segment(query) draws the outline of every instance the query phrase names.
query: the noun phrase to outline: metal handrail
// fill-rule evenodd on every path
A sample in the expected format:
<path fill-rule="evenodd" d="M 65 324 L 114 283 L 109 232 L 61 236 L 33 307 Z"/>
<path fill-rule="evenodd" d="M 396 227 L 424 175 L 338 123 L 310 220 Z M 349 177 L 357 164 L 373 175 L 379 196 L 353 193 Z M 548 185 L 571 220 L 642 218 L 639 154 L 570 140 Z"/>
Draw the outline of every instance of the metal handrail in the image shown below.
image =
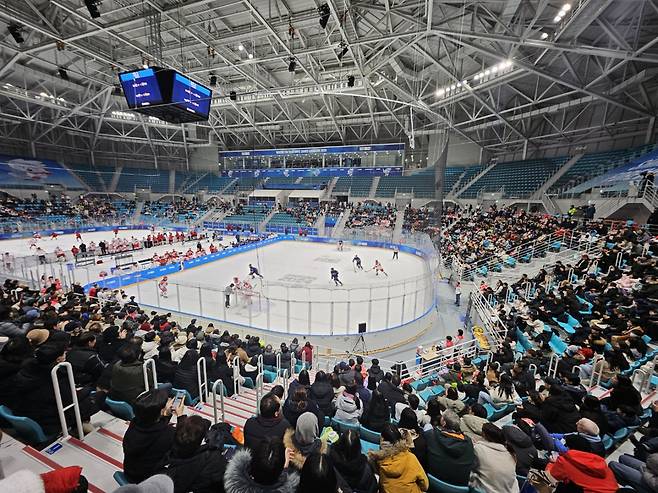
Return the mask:
<path fill-rule="evenodd" d="M 206 361 L 204 357 L 200 357 L 197 361 L 197 379 L 199 394 L 199 398 L 201 402 L 205 403 L 208 399 L 208 387 L 207 368 Z"/>
<path fill-rule="evenodd" d="M 64 439 L 66 439 L 70 436 L 68 430 L 65 413 L 68 409 L 73 408 L 75 417 L 79 440 L 84 440 L 84 434 L 80 409 L 76 390 L 72 365 L 68 362 L 61 362 L 52 368 L 51 373 L 51 377 L 54 390 L 57 409 Z M 72 403 L 64 407 L 62 400 L 61 390 L 59 383 L 58 370 L 65 367 L 72 398 Z"/>
<path fill-rule="evenodd" d="M 289 370 L 285 369 L 283 371 L 282 381 L 282 385 L 284 390 L 284 399 L 287 398 L 288 394 L 289 376 Z"/>
<path fill-rule="evenodd" d="M 217 379 L 214 383 L 212 387 L 213 403 L 213 407 L 214 423 L 216 424 L 218 423 L 217 400 L 217 389 L 221 384 L 220 391 L 220 401 L 221 421 L 223 422 L 225 419 L 224 396 L 225 392 L 225 387 L 221 379 Z"/>
<path fill-rule="evenodd" d="M 281 354 L 282 353 L 278 352 L 276 354 L 276 380 L 278 381 L 281 376 Z"/>
<path fill-rule="evenodd" d="M 153 358 L 149 358 L 143 362 L 142 368 L 143 372 L 144 383 L 145 391 L 149 391 L 151 387 L 150 386 L 150 381 L 148 373 L 149 366 L 150 367 L 152 376 L 153 384 L 153 388 L 157 389 L 158 385 L 157 376 L 156 363 Z"/>
<path fill-rule="evenodd" d="M 264 394 L 264 373 L 262 372 L 257 375 L 255 384 L 256 396 L 256 415 L 260 415 L 260 404 Z"/>
<path fill-rule="evenodd" d="M 560 359 L 558 355 L 554 353 L 552 353 L 549 362 L 549 366 L 548 370 L 547 375 L 552 377 L 555 378 L 557 374 L 558 364 Z"/>
<path fill-rule="evenodd" d="M 233 360 L 233 377 L 235 393 L 236 395 L 240 395 L 240 393 L 242 386 L 240 380 L 240 360 L 238 356 L 235 356 Z"/>

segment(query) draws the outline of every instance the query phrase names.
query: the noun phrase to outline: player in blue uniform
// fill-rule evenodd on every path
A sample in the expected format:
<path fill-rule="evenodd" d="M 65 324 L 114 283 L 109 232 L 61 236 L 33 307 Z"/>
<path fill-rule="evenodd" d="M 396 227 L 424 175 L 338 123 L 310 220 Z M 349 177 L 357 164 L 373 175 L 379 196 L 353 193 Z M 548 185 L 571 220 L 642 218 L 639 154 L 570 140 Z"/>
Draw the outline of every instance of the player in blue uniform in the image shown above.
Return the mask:
<path fill-rule="evenodd" d="M 252 264 L 249 264 L 249 274 L 252 279 L 256 276 L 257 276 L 261 279 L 263 279 L 263 276 L 261 275 L 256 267 L 252 266 Z"/>
<path fill-rule="evenodd" d="M 332 267 L 330 271 L 331 277 L 331 278 L 335 283 L 336 286 L 340 285 L 341 287 L 343 284 L 338 277 L 339 273 L 336 269 Z"/>
<path fill-rule="evenodd" d="M 360 257 L 357 256 L 359 255 L 355 255 L 352 261 L 355 265 L 357 269 L 362 270 L 364 270 L 363 269 Z"/>

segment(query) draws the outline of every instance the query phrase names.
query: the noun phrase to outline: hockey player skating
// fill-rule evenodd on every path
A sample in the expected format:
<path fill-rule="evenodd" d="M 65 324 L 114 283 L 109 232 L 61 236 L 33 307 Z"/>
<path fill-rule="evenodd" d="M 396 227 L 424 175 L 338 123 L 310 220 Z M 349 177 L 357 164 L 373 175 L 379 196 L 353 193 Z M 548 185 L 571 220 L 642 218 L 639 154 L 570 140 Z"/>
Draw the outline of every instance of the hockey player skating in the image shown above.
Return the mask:
<path fill-rule="evenodd" d="M 77 241 L 82 241 L 81 233 L 78 231 L 75 232 L 75 237 Z"/>
<path fill-rule="evenodd" d="M 249 264 L 249 275 L 252 279 L 256 276 L 257 276 L 261 279 L 263 279 L 263 277 L 259 272 L 258 268 L 255 267 L 251 264 Z"/>
<path fill-rule="evenodd" d="M 336 286 L 341 285 L 339 286 L 343 286 L 343 283 L 339 280 L 338 275 L 339 277 L 339 272 L 334 268 L 332 267 L 330 271 L 331 276 L 331 280 L 333 280 L 334 281 Z"/>
<path fill-rule="evenodd" d="M 352 261 L 355 265 L 356 269 L 360 270 L 364 270 L 363 269 L 362 263 L 360 257 L 357 256 L 359 255 L 355 255 Z"/>
<path fill-rule="evenodd" d="M 164 276 L 160 281 L 158 284 L 158 287 L 160 291 L 160 295 L 165 298 L 169 297 L 168 296 L 168 280 L 167 276 Z"/>
<path fill-rule="evenodd" d="M 374 263 L 373 271 L 374 269 L 377 276 L 378 276 L 380 272 L 386 276 L 387 278 L 388 276 L 388 275 L 384 270 L 382 264 L 377 260 L 375 260 L 375 265 Z"/>
<path fill-rule="evenodd" d="M 254 293 L 252 284 L 248 280 L 242 281 L 240 292 L 244 305 L 252 305 L 252 300 Z"/>
<path fill-rule="evenodd" d="M 344 248 L 344 245 L 342 240 L 339 240 L 338 243 L 337 248 L 338 246 L 338 251 L 340 251 L 342 252 Z"/>
<path fill-rule="evenodd" d="M 396 244 L 393 249 L 393 254 L 392 259 L 394 260 L 398 260 L 399 250 L 399 248 Z"/>

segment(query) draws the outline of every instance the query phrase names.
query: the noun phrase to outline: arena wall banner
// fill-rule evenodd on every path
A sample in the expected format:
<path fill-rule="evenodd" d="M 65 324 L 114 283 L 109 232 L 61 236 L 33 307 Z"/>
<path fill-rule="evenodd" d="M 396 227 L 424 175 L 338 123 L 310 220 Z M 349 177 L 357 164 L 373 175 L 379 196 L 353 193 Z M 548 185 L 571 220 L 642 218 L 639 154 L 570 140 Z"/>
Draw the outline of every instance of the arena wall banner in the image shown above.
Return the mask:
<path fill-rule="evenodd" d="M 278 168 L 256 169 L 238 169 L 223 171 L 221 176 L 236 178 L 251 178 L 255 179 L 274 178 L 324 177 L 347 177 L 402 176 L 403 172 L 403 166 L 385 166 L 383 167 L 364 167 L 360 168 L 348 167 L 303 168 Z"/>
<path fill-rule="evenodd" d="M 338 239 L 323 237 L 311 236 L 279 235 L 268 239 L 197 258 L 183 262 L 183 270 L 215 261 L 282 241 L 295 241 L 325 243 L 338 243 Z M 86 284 L 84 288 L 86 292 L 94 285 L 111 289 L 118 289 L 125 286 L 149 280 L 157 279 L 180 271 L 180 263 L 156 267 L 119 276 L 111 277 Z M 386 242 L 358 240 L 343 240 L 346 245 L 361 246 L 392 249 L 397 246 L 401 252 L 409 253 L 424 258 L 425 254 L 421 251 L 413 247 Z"/>

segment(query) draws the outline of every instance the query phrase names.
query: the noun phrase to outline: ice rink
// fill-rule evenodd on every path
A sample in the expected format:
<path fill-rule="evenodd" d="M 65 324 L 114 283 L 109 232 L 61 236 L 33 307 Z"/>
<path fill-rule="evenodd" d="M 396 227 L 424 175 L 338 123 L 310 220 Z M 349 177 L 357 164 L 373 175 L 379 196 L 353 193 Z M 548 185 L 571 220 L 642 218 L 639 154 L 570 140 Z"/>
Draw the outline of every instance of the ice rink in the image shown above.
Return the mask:
<path fill-rule="evenodd" d="M 386 249 L 350 246 L 340 253 L 334 244 L 283 241 L 170 275 L 167 297 L 159 296 L 156 279 L 125 287 L 126 293 L 135 296 L 140 303 L 274 331 L 301 334 L 355 334 L 359 323 L 366 323 L 368 332 L 394 327 L 420 317 L 432 306 L 433 299 L 430 273 L 424 260 L 416 255 L 400 253 L 399 260 L 392 260 L 392 252 Z M 254 295 L 250 299 L 237 295 L 231 296 L 229 309 L 224 306 L 224 289 L 236 276 L 242 281 L 248 277 L 250 263 L 259 268 L 265 280 L 253 279 Z M 338 269 L 343 286 L 335 286 L 328 273 L 332 267 Z M 376 276 L 372 267 L 376 259 L 380 260 L 388 276 Z M 356 253 L 361 258 L 364 270 L 360 271 L 354 268 L 352 260 Z"/>

